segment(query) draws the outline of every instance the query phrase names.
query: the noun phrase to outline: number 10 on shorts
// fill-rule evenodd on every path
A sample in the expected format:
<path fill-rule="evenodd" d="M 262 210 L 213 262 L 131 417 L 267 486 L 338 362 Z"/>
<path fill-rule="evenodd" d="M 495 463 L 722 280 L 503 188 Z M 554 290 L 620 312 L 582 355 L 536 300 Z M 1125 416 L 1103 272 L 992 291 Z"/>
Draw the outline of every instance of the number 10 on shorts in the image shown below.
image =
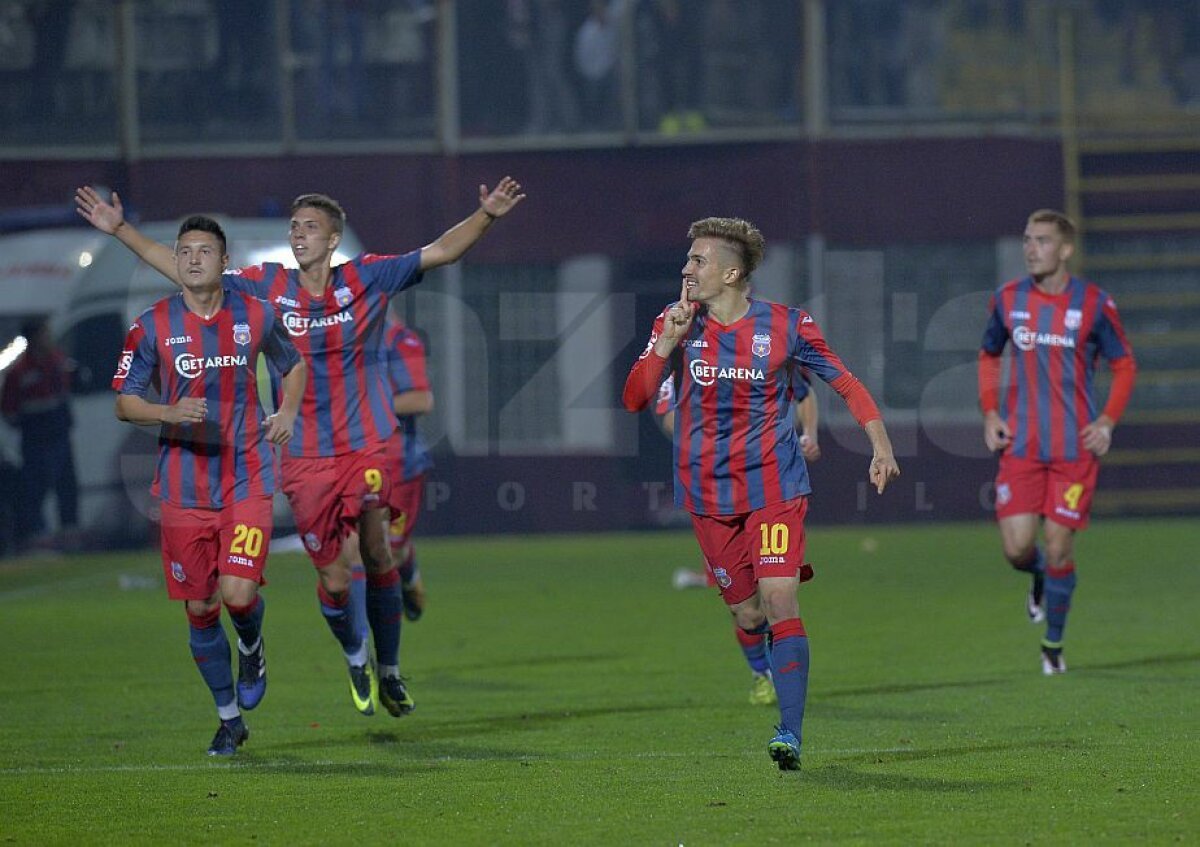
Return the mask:
<path fill-rule="evenodd" d="M 789 545 L 789 526 L 784 523 L 769 524 L 764 522 L 760 524 L 761 546 L 759 552 L 760 556 L 775 555 L 781 555 L 786 553 Z"/>

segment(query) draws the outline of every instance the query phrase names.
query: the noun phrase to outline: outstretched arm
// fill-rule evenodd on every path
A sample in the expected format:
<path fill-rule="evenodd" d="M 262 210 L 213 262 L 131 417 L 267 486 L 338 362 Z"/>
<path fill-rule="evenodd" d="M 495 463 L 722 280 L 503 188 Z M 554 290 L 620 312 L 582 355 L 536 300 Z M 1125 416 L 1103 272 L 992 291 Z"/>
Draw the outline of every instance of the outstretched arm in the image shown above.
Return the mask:
<path fill-rule="evenodd" d="M 506 215 L 525 197 L 518 182 L 506 175 L 490 192 L 484 184 L 479 186 L 480 207 L 468 217 L 445 232 L 437 240 L 421 248 L 420 267 L 422 271 L 453 263 L 463 256 L 483 235 L 497 219 Z"/>
<path fill-rule="evenodd" d="M 112 193 L 111 202 L 106 202 L 91 186 L 77 188 L 75 196 L 77 212 L 94 227 L 107 234 L 114 236 L 139 257 L 177 285 L 173 249 L 143 235 L 124 218 L 123 207 L 117 191 Z"/>

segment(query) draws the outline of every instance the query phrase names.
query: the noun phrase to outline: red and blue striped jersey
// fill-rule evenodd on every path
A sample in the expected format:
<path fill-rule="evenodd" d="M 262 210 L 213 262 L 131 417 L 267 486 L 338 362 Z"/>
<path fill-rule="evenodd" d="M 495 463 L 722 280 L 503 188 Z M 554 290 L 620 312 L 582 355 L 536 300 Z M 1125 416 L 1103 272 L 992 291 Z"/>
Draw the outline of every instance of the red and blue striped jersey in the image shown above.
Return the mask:
<path fill-rule="evenodd" d="M 225 273 L 226 284 L 266 300 L 273 306 L 309 368 L 308 379 L 292 439 L 285 448 L 291 457 L 325 457 L 355 452 L 387 441 L 396 425 L 380 351 L 389 297 L 421 280 L 420 250 L 397 256 L 365 254 L 333 268 L 330 283 L 322 296 L 313 296 L 300 284 L 299 271 L 275 263 L 249 267 Z M 276 399 L 281 391 L 278 374 L 271 372 Z"/>
<path fill-rule="evenodd" d="M 717 515 L 742 514 L 807 494 L 812 490 L 791 413 L 791 404 L 799 395 L 803 368 L 830 383 L 849 372 L 827 344 L 812 317 L 803 310 L 752 298 L 747 315 L 726 327 L 711 319 L 704 308 L 699 309 L 676 354 L 668 359 L 668 368 L 680 368 L 673 445 L 676 506 L 696 514 Z M 646 359 L 663 328 L 665 311 L 657 318 L 650 341 L 635 369 Z"/>
<path fill-rule="evenodd" d="M 427 377 L 425 348 L 419 336 L 398 320 L 389 317 L 386 325 L 383 353 L 392 395 L 409 391 L 429 391 L 430 385 Z M 396 429 L 403 441 L 401 481 L 408 481 L 426 472 L 433 464 L 426 446 L 418 431 L 417 416 L 413 415 L 398 416 Z"/>
<path fill-rule="evenodd" d="M 1042 461 L 1075 460 L 1087 455 L 1079 431 L 1097 417 L 1093 387 L 1095 367 L 1100 355 L 1112 362 L 1133 355 L 1112 298 L 1095 284 L 1071 276 L 1062 294 L 1047 294 L 1038 289 L 1031 276 L 1007 282 L 994 293 L 981 346 L 984 353 L 999 357 L 1010 341 L 1012 346 L 1008 383 L 1000 413 L 1009 426 L 1012 442 L 1008 454 Z"/>
<path fill-rule="evenodd" d="M 268 303 L 226 288 L 221 308 L 208 320 L 188 309 L 180 293 L 159 301 L 140 315 L 129 331 L 111 387 L 119 393 L 145 397 L 153 386 L 165 406 L 189 397 L 202 397 L 207 401 L 208 419 L 201 424 L 162 425 L 159 437 L 159 456 L 152 492 L 163 500 L 179 507 L 219 509 L 248 498 L 274 494 L 278 479 L 275 452 L 265 439 L 264 412 L 259 401 L 256 372 L 260 352 L 274 370 L 286 375 L 301 358 Z"/>

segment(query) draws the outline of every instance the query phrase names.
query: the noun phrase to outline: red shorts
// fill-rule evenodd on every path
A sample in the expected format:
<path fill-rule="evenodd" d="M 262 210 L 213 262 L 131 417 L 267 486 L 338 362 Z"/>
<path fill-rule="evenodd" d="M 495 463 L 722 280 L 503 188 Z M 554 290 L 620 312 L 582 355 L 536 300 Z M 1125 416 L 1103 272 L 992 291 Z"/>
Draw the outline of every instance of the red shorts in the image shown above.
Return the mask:
<path fill-rule="evenodd" d="M 697 541 L 727 605 L 734 605 L 751 597 L 757 589 L 757 580 L 766 577 L 793 577 L 800 574 L 805 552 L 804 520 L 807 509 L 807 497 L 802 497 L 770 505 L 746 514 L 726 516 L 691 515 Z"/>
<path fill-rule="evenodd" d="M 390 491 L 385 446 L 382 442 L 364 450 L 332 457 L 284 457 L 282 464 L 282 489 L 289 501 L 298 531 L 314 565 L 321 568 L 334 561 L 340 553 L 343 540 L 349 532 L 356 531 L 359 518 L 365 511 L 386 506 Z"/>
<path fill-rule="evenodd" d="M 996 517 L 1001 519 L 1020 514 L 1040 514 L 1047 519 L 1071 529 L 1083 529 L 1087 525 L 1098 474 L 1099 462 L 1093 454 L 1077 461 L 1057 461 L 1045 462 L 1002 454 L 995 483 Z"/>
<path fill-rule="evenodd" d="M 217 594 L 220 576 L 236 576 L 265 584 L 265 568 L 272 531 L 272 498 L 264 495 L 237 502 L 223 509 L 184 508 L 165 502 L 161 502 L 161 554 L 168 596 L 178 600 L 206 600 Z"/>
<path fill-rule="evenodd" d="M 387 504 L 391 513 L 391 520 L 389 526 L 389 540 L 393 549 L 400 549 L 406 544 L 414 530 L 420 514 L 425 480 L 425 476 L 422 474 L 410 480 L 393 484 Z"/>

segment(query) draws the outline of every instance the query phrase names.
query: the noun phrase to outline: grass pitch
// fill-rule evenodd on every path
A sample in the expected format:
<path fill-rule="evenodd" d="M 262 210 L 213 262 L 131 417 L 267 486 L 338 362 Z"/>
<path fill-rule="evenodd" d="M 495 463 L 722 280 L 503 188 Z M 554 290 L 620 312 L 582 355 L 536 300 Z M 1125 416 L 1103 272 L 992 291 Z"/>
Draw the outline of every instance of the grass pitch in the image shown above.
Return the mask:
<path fill-rule="evenodd" d="M 671 589 L 669 574 L 699 558 L 688 533 L 420 541 L 430 605 L 425 619 L 404 629 L 401 655 L 418 707 L 409 718 L 360 717 L 351 706 L 343 660 L 317 611 L 312 570 L 301 555 L 273 556 L 268 571 L 266 637 L 270 684 L 264 704 L 247 716 L 252 738 L 232 762 L 203 755 L 217 723 L 211 701 L 189 658 L 183 609 L 166 599 L 155 552 L 0 563 L 0 843 L 461 844 L 1063 843 L 1192 841 L 1200 837 L 1197 804 L 1200 714 L 1200 586 L 1194 521 L 1100 521 L 1078 540 L 1079 586 L 1067 635 L 1068 675 L 1042 678 L 1037 644 L 1042 629 L 1024 622 L 1024 581 L 1005 567 L 992 525 L 811 530 L 808 549 L 818 576 L 800 592 L 813 655 L 802 772 L 779 773 L 764 752 L 778 712 L 747 703 L 749 677 L 715 592 Z"/>

